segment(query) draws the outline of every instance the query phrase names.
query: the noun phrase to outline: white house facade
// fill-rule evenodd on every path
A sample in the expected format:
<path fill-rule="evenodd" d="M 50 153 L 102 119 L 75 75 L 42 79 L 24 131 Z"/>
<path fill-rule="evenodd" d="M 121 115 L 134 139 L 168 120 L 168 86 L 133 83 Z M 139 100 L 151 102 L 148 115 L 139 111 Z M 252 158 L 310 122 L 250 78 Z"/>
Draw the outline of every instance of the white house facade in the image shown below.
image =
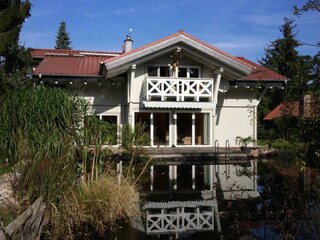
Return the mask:
<path fill-rule="evenodd" d="M 237 136 L 257 138 L 257 108 L 265 92 L 270 88 L 276 87 L 282 88 L 288 79 L 244 58 L 232 56 L 182 31 L 176 33 L 136 49 L 132 49 L 132 40 L 128 35 L 124 44 L 124 51 L 120 53 L 67 50 L 39 49 L 33 49 L 32 53 L 34 61 L 33 77 L 36 82 L 62 86 L 73 91 L 77 95 L 88 99 L 95 114 L 102 120 L 119 125 L 129 124 L 133 127 L 138 123 L 144 123 L 150 136 L 150 146 L 183 147 L 211 147 L 217 145 L 224 146 L 227 142 L 231 146 L 237 146 Z M 255 88 L 261 88 L 260 95 L 256 94 Z"/>

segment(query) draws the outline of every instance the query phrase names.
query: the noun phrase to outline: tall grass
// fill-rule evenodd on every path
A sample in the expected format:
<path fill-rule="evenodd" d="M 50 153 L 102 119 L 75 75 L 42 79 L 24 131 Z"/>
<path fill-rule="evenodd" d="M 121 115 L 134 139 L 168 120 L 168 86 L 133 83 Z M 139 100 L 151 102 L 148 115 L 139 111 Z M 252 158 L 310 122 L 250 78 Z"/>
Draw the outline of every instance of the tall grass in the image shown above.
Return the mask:
<path fill-rule="evenodd" d="M 88 107 L 83 100 L 73 97 L 66 90 L 55 88 L 47 88 L 42 86 L 33 88 L 21 88 L 4 96 L 4 100 L 0 105 L 0 163 L 8 163 L 20 172 L 19 195 L 22 206 L 28 207 L 37 197 L 43 197 L 47 203 L 46 214 L 48 221 L 45 233 L 51 238 L 64 235 L 73 236 L 75 231 L 79 230 L 82 225 L 90 226 L 99 231 L 104 231 L 119 219 L 131 216 L 136 211 L 135 196 L 136 190 L 133 183 L 124 179 L 120 186 L 115 175 L 110 171 L 106 171 L 108 165 L 105 160 L 109 149 L 103 150 L 103 146 L 114 143 L 114 128 L 92 117 L 90 121 L 84 120 Z"/>
<path fill-rule="evenodd" d="M 44 156 L 51 158 L 58 156 L 62 154 L 61 149 L 66 144 L 72 149 L 77 132 L 77 125 L 82 114 L 80 99 L 72 98 L 65 90 L 53 88 L 35 87 L 37 88 L 21 88 L 7 94 L 0 106 L 0 161 L 3 162 L 6 160 L 13 164 L 25 160 L 29 160 L 38 157 L 40 158 Z"/>
<path fill-rule="evenodd" d="M 70 192 L 62 197 L 62 209 L 60 213 L 56 215 L 55 220 L 52 224 L 54 230 L 51 237 L 58 238 L 67 236 L 72 237 L 76 235 L 80 237 L 89 231 L 85 229 L 93 228 L 97 232 L 101 234 L 115 226 L 119 220 L 126 219 L 135 216 L 139 213 L 138 196 L 134 185 L 126 179 L 119 184 L 116 177 L 112 171 L 99 176 L 98 178 L 93 181 L 82 182 Z"/>

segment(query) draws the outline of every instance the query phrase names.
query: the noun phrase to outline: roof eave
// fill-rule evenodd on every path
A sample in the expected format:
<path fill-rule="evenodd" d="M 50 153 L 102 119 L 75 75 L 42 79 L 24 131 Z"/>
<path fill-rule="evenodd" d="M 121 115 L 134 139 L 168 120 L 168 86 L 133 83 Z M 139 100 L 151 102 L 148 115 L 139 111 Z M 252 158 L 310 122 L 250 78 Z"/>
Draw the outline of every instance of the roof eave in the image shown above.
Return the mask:
<path fill-rule="evenodd" d="M 68 74 L 45 74 L 37 73 L 33 73 L 33 78 L 41 78 L 46 77 L 55 78 L 59 77 L 66 78 L 76 78 L 74 77 L 81 78 L 100 78 L 103 76 L 101 75 L 84 75 Z"/>

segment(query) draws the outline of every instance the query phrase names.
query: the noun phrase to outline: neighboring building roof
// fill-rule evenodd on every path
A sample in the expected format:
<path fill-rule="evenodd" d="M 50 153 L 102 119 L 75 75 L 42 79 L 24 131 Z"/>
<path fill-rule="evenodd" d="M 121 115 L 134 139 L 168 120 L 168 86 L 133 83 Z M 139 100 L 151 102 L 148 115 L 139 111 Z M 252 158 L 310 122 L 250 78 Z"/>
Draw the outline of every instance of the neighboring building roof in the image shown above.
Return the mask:
<path fill-rule="evenodd" d="M 297 118 L 299 117 L 299 101 L 295 101 L 291 103 L 283 102 L 281 103 L 269 113 L 265 116 L 263 120 L 272 120 L 276 118 L 280 118 L 284 116 L 289 116 Z"/>
<path fill-rule="evenodd" d="M 271 70 L 266 68 L 262 66 L 243 57 L 236 57 L 240 60 L 248 64 L 254 68 L 250 75 L 247 76 L 242 78 L 242 80 L 253 81 L 268 81 L 272 80 L 277 81 L 286 81 L 289 79 L 288 78 Z"/>

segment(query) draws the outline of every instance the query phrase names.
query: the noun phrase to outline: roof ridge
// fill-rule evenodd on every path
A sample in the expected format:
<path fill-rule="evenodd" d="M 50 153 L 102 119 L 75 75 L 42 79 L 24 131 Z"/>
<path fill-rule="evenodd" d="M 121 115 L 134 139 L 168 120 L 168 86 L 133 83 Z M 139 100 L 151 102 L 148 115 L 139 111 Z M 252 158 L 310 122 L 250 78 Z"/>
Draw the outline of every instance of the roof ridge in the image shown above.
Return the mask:
<path fill-rule="evenodd" d="M 92 54 L 96 53 L 107 54 L 122 54 L 122 52 L 111 51 L 107 51 L 91 50 L 83 50 L 67 49 L 62 49 L 46 48 L 31 48 L 31 51 L 43 51 L 60 52 L 80 52 Z"/>

